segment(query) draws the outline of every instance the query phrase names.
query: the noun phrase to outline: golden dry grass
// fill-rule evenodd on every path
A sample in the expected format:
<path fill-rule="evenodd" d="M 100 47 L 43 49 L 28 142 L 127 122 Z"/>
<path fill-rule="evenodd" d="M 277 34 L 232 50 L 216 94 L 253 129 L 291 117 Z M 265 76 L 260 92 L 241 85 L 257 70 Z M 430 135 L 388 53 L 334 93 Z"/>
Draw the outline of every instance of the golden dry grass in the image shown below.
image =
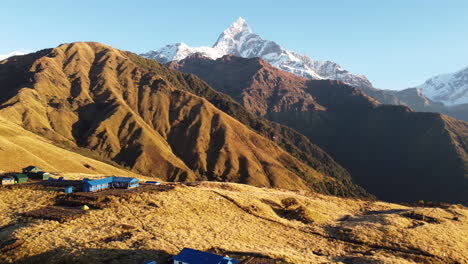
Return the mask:
<path fill-rule="evenodd" d="M 15 216 L 19 212 L 38 208 L 50 203 L 50 198 L 58 194 L 54 191 L 23 189 L 0 189 L 0 209 L 3 219 L 0 223 L 0 231 L 6 239 L 15 239 L 25 241 L 20 247 L 2 253 L 0 260 L 8 263 L 39 260 L 45 256 L 50 263 L 59 263 L 65 259 L 72 263 L 101 262 L 122 263 L 137 262 L 151 257 L 158 258 L 163 251 L 173 255 L 185 246 L 205 250 L 213 248 L 233 252 L 252 252 L 293 263 L 334 263 L 356 261 L 352 263 L 450 263 L 456 261 L 467 264 L 468 210 L 460 205 L 444 209 L 436 208 L 415 208 L 381 202 L 373 202 L 339 198 L 311 193 L 296 192 L 277 189 L 267 189 L 238 184 L 205 182 L 195 186 L 187 186 L 180 184 L 173 190 L 165 192 L 144 192 L 124 198 L 113 197 L 107 207 L 101 210 L 92 210 L 80 218 L 64 223 L 49 220 L 27 219 Z M 437 219 L 438 224 L 408 218 L 403 214 L 413 212 Z M 287 214 L 289 209 L 302 208 L 301 214 Z M 14 225 L 4 231 L 1 226 Z"/>
<path fill-rule="evenodd" d="M 22 168 L 30 165 L 34 165 L 39 167 L 46 171 L 53 172 L 83 173 L 92 174 L 112 174 L 134 176 L 136 174 L 93 159 L 88 158 L 56 146 L 50 141 L 32 133 L 26 130 L 20 126 L 0 117 L 0 170 L 7 171 L 21 171 Z"/>

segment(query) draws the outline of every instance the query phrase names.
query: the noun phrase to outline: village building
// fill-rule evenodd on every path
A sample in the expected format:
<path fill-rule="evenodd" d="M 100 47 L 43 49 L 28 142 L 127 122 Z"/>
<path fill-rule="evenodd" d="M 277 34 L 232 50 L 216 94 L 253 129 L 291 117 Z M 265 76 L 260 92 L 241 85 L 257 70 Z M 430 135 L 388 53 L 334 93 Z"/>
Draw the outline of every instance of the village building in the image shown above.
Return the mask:
<path fill-rule="evenodd" d="M 50 173 L 46 172 L 39 172 L 38 174 L 42 179 L 43 180 L 47 180 L 51 177 Z"/>
<path fill-rule="evenodd" d="M 22 171 L 24 174 L 33 174 L 42 172 L 44 171 L 40 168 L 35 166 L 30 165 L 30 166 L 23 168 Z"/>
<path fill-rule="evenodd" d="M 113 177 L 107 177 L 109 178 L 105 178 L 96 180 L 90 180 L 86 178 L 84 180 L 82 188 L 83 192 L 92 192 L 99 191 L 103 190 L 108 189 L 111 187 L 111 182 L 112 184 Z"/>
<path fill-rule="evenodd" d="M 127 177 L 109 177 L 105 178 L 96 180 L 90 180 L 85 178 L 83 181 L 83 186 L 82 188 L 83 192 L 92 192 L 99 191 L 111 188 L 115 188 L 126 189 L 134 188 L 139 186 L 139 180 L 135 178 Z"/>
<path fill-rule="evenodd" d="M 15 179 L 11 177 L 7 178 L 2 178 L 1 180 L 1 184 L 4 185 L 11 185 L 15 183 Z"/>
<path fill-rule="evenodd" d="M 174 264 L 236 264 L 240 262 L 240 261 L 227 257 L 222 256 L 207 252 L 205 252 L 189 248 L 184 248 L 179 254 L 173 257 Z"/>
<path fill-rule="evenodd" d="M 134 188 L 139 186 L 139 180 L 135 178 L 127 177 L 113 177 L 112 186 L 114 188 L 122 188 L 127 189 Z"/>
<path fill-rule="evenodd" d="M 27 176 L 32 178 L 46 180 L 50 177 L 50 173 L 44 172 L 41 168 L 34 166 L 31 165 L 22 169 L 24 175 L 25 173 Z"/>
<path fill-rule="evenodd" d="M 14 174 L 14 176 L 16 183 L 26 183 L 28 180 L 28 176 L 25 174 L 18 173 Z"/>

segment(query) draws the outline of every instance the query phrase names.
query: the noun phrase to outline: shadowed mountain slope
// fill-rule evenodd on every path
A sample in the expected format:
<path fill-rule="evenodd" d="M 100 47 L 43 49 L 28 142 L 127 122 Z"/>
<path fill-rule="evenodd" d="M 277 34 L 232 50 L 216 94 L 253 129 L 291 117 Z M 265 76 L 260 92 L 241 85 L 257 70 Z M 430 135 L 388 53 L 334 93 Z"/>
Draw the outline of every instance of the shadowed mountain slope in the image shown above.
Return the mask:
<path fill-rule="evenodd" d="M 217 98 L 219 104 L 232 105 L 239 112 L 248 112 L 228 97 L 215 92 L 205 83 L 194 76 L 176 72 L 154 62 L 124 51 L 120 51 L 98 43 L 72 43 L 24 56 L 13 57 L 0 63 L 0 115 L 10 121 L 63 146 L 87 148 L 100 155 L 140 173 L 174 181 L 191 181 L 201 177 L 211 180 L 240 182 L 260 186 L 270 186 L 294 189 L 313 189 L 332 194 L 336 188 L 340 195 L 362 196 L 368 194 L 350 182 L 349 174 L 323 152 L 305 139 L 303 144 L 312 148 L 314 152 L 306 152 L 294 149 L 294 144 L 280 135 L 283 146 L 291 145 L 289 151 L 297 156 L 303 156 L 317 163 L 319 171 L 295 158 L 266 137 L 259 134 L 219 109 L 207 100 L 193 93 L 211 93 L 211 98 Z M 264 127 L 278 134 L 297 133 L 277 125 L 270 127 L 266 121 Z M 245 118 L 252 124 L 264 122 L 251 115 Z M 277 132 L 282 129 L 287 132 Z"/>
<path fill-rule="evenodd" d="M 323 80 L 308 80 L 274 68 L 259 58 L 247 59 L 229 56 L 214 60 L 194 56 L 176 63 L 170 63 L 172 67 L 184 72 L 194 73 L 206 81 L 214 88 L 230 95 L 253 113 L 291 127 L 302 133 L 329 153 L 350 172 L 357 183 L 381 198 L 393 201 L 431 200 L 468 203 L 468 159 L 466 146 L 468 133 L 468 123 L 451 118 L 442 114 L 414 112 L 405 106 L 396 106 L 382 105 L 359 90 L 337 81 Z"/>
<path fill-rule="evenodd" d="M 449 107 L 448 110 L 449 115 L 454 117 L 460 120 L 468 121 L 468 104 L 460 104 L 460 105 Z"/>

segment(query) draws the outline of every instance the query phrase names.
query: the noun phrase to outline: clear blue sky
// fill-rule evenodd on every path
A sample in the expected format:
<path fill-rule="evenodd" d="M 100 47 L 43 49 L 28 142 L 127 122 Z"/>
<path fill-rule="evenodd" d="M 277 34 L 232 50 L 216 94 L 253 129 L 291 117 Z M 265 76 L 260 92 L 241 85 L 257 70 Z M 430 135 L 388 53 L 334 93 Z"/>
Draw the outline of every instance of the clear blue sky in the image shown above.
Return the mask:
<path fill-rule="evenodd" d="M 306 54 L 315 59 L 335 61 L 354 73 L 366 75 L 373 83 L 375 87 L 387 89 L 400 89 L 420 84 L 429 77 L 438 74 L 456 71 L 468 65 L 468 0 L 381 0 L 262 1 L 249 0 L 223 1 L 185 1 L 97 0 L 93 1 L 85 0 L 12 1 L 0 0 L 1 13 L 0 20 L 0 55 L 16 50 L 27 50 L 32 51 L 56 46 L 62 43 L 77 41 L 98 41 L 114 47 L 139 53 L 181 41 L 193 46 L 212 45 L 220 33 L 240 16 L 246 19 L 253 31 L 266 39 L 274 40 L 287 49 Z"/>

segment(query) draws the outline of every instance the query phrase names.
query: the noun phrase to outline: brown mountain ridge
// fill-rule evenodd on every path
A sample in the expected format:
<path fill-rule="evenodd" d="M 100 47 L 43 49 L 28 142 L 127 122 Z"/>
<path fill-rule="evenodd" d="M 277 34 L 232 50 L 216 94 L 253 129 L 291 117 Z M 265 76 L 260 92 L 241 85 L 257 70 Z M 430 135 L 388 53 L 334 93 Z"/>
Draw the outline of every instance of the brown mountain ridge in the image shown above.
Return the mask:
<path fill-rule="evenodd" d="M 324 152 L 294 130 L 259 119 L 228 97 L 213 90 L 195 76 L 176 72 L 166 67 L 128 52 L 117 50 L 103 44 L 78 42 L 40 51 L 30 55 L 13 57 L 0 63 L 0 116 L 63 147 L 89 149 L 103 157 L 125 166 L 135 172 L 172 181 L 192 181 L 198 179 L 238 182 L 261 186 L 295 189 L 308 189 L 348 196 L 369 196 L 364 190 L 352 183 L 348 173 Z M 238 121 L 196 93 L 207 97 L 239 115 Z M 303 145 L 305 150 L 299 150 L 296 144 Z"/>
<path fill-rule="evenodd" d="M 214 60 L 197 56 L 193 56 L 178 62 L 172 62 L 170 66 L 183 72 L 196 74 L 214 88 L 231 96 L 254 114 L 293 128 L 303 134 L 330 154 L 351 173 L 356 182 L 380 198 L 392 201 L 410 201 L 425 200 L 468 203 L 468 163 L 467 149 L 468 123 L 437 113 L 425 113 L 413 112 L 410 108 L 403 106 L 383 105 L 361 91 L 337 81 L 325 80 L 308 80 L 274 68 L 260 58 L 247 59 L 229 56 Z"/>

